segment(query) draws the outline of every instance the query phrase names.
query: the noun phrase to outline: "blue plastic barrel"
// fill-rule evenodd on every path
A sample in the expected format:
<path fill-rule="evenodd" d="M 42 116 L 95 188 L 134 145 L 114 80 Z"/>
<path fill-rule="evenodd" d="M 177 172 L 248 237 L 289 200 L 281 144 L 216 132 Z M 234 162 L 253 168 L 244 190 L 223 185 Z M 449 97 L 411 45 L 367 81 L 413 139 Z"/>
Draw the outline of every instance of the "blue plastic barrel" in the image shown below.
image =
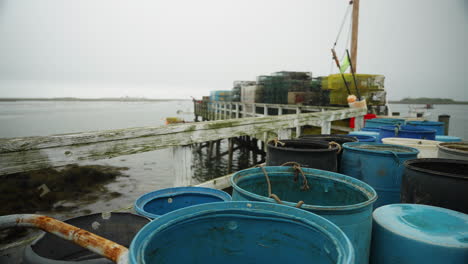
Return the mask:
<path fill-rule="evenodd" d="M 359 135 L 366 136 L 371 136 L 376 138 L 376 142 L 377 140 L 378 142 L 379 134 L 378 132 L 362 131 L 352 131 L 348 133 L 350 134 L 348 135 L 353 136 L 361 136 Z"/>
<path fill-rule="evenodd" d="M 380 126 L 397 125 L 403 125 L 405 124 L 405 120 L 404 119 L 384 118 L 373 118 L 375 119 L 371 119 L 365 120 L 365 127 L 368 128 L 379 128 Z"/>
<path fill-rule="evenodd" d="M 375 136 L 366 135 L 362 135 L 356 134 L 358 135 L 351 135 L 354 137 L 359 140 L 357 141 L 359 142 L 375 142 L 377 141 L 377 137 Z"/>
<path fill-rule="evenodd" d="M 216 202 L 231 201 L 231 196 L 225 192 L 215 189 L 200 187 L 177 187 L 173 188 L 167 188 L 145 194 L 140 197 L 135 201 L 134 208 L 137 213 L 152 219 L 157 218 L 165 214 L 178 209 L 198 204 Z"/>
<path fill-rule="evenodd" d="M 436 135 L 444 135 L 444 128 L 445 126 L 443 122 L 427 121 L 408 121 L 406 124 L 410 126 L 432 130 L 436 130 Z"/>
<path fill-rule="evenodd" d="M 275 199 L 269 197 L 267 181 L 271 184 L 271 193 L 276 195 L 284 204 L 292 207 L 297 206 L 300 201 L 304 201 L 300 208 L 322 216 L 341 228 L 351 241 L 354 247 L 356 256 L 356 263 L 368 264 L 372 221 L 372 205 L 377 198 L 375 190 L 367 184 L 345 175 L 316 169 L 302 168 L 310 189 L 305 191 L 301 187 L 304 183 L 300 172 L 299 177 L 295 182 L 296 172 L 292 167 L 279 167 L 273 166 L 264 168 L 268 176 L 269 181 L 261 168 L 255 168 L 238 171 L 231 177 L 232 195 L 234 201 L 245 200 L 278 203 Z M 300 262 L 288 261 L 288 263 L 298 263 Z"/>
<path fill-rule="evenodd" d="M 411 138 L 431 140 L 435 140 L 436 132 L 436 130 L 432 129 L 432 130 L 410 126 L 381 126 L 380 129 L 379 136 L 380 140 L 387 137 L 394 137 Z"/>
<path fill-rule="evenodd" d="M 377 134 L 380 130 L 379 127 L 364 127 L 360 130 L 362 131 L 369 132 L 377 132 Z"/>
<path fill-rule="evenodd" d="M 373 143 L 367 143 L 353 142 L 343 144 L 343 154 L 341 162 L 341 173 L 355 178 L 364 181 L 375 189 L 378 195 L 378 199 L 374 204 L 374 209 L 385 204 L 400 203 L 400 194 L 402 178 L 404 171 L 404 161 L 417 158 L 419 151 L 414 148 L 396 145 Z"/>
<path fill-rule="evenodd" d="M 443 142 L 460 142 L 463 140 L 459 137 L 451 136 L 440 135 L 436 135 L 435 140 Z"/>
<path fill-rule="evenodd" d="M 140 230 L 131 244 L 129 253 L 130 263 L 136 264 L 155 263 L 193 263 L 197 264 L 214 263 L 232 264 L 249 263 L 285 263 L 350 264 L 355 263 L 353 249 L 351 242 L 337 226 L 324 218 L 306 211 L 287 206 L 269 203 L 249 202 L 226 202 L 205 204 L 184 208 L 164 215 L 150 223 Z"/>
<path fill-rule="evenodd" d="M 375 264 L 414 263 L 436 263 L 440 264 L 451 263 L 468 263 L 468 215 L 447 209 L 425 205 L 413 204 L 394 204 L 381 207 L 375 210 L 373 214 L 374 221 L 371 256 L 371 263 Z"/>

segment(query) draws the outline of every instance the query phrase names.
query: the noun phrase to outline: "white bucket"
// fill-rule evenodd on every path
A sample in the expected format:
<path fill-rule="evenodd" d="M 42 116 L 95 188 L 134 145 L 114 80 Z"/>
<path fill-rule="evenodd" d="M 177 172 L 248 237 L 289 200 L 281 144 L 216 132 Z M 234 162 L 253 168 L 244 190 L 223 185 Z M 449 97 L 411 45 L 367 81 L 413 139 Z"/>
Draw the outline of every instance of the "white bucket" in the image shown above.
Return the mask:
<path fill-rule="evenodd" d="M 418 154 L 418 158 L 437 158 L 438 154 L 438 149 L 437 145 L 441 142 L 439 141 L 431 140 L 427 140 L 408 138 L 393 138 L 389 137 L 391 138 L 383 138 L 382 141 L 385 144 L 400 145 L 410 147 L 412 147 L 417 149 L 421 152 Z"/>

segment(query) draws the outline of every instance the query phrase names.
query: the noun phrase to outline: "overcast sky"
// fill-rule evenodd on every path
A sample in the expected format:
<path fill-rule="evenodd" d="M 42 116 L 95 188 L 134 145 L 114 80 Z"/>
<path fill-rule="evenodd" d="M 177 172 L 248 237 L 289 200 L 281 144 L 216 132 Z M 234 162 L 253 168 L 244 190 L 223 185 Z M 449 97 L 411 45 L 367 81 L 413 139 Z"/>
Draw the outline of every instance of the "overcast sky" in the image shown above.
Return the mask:
<path fill-rule="evenodd" d="M 116 97 L 125 96 L 155 98 L 184 98 L 205 96 L 212 90 L 231 89 L 233 80 L 254 80 L 256 76 L 282 70 L 297 71 L 312 71 L 315 76 L 331 74 L 331 49 L 349 0 L 166 0 L 131 1 L 109 0 L 0 0 L 0 97 Z M 361 0 L 358 58 L 358 73 L 384 74 L 386 87 L 390 99 L 400 99 L 404 97 L 439 97 L 468 100 L 468 0 Z M 341 41 L 344 46 L 349 26 L 346 24 Z M 343 52 L 343 46 L 339 46 L 338 54 Z"/>

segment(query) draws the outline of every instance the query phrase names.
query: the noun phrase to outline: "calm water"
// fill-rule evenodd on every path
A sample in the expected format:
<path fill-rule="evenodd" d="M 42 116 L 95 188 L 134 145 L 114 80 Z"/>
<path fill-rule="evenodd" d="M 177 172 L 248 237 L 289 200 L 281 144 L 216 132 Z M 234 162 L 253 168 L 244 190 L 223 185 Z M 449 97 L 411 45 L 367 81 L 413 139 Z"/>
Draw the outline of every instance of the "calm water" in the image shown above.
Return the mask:
<path fill-rule="evenodd" d="M 189 101 L 161 102 L 66 102 L 25 101 L 21 102 L 0 102 L 0 138 L 35 136 L 43 136 L 57 134 L 135 127 L 164 125 L 164 118 L 169 117 L 181 117 L 188 121 L 193 120 L 193 103 Z M 129 206 L 142 194 L 159 189 L 174 186 L 172 148 L 160 150 L 96 161 L 79 163 L 82 165 L 92 164 L 128 167 L 128 171 L 123 172 L 130 177 L 119 177 L 113 182 L 105 186 L 110 192 L 115 191 L 121 193 L 120 197 L 110 199 L 101 199 L 90 202 L 86 199 L 63 203 L 60 205 L 71 206 L 76 206 L 80 208 L 66 213 L 46 212 L 40 212 L 62 218 L 88 213 L 113 210 Z M 193 184 L 228 174 L 227 156 L 219 158 L 208 158 L 206 154 L 208 148 L 204 148 L 200 151 L 194 151 L 193 164 Z M 261 157 L 241 150 L 234 152 L 233 165 L 233 170 L 239 170 L 253 165 L 254 158 L 259 161 Z M 220 144 L 220 153 L 227 151 L 227 144 Z"/>

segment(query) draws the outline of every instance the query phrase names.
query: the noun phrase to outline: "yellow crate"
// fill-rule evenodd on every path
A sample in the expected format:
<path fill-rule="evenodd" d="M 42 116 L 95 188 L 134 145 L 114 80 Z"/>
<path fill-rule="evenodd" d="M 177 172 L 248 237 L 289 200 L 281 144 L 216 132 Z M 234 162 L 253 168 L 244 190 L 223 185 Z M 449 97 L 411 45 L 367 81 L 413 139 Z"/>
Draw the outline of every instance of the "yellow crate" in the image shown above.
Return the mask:
<path fill-rule="evenodd" d="M 385 78 L 383 75 L 363 74 L 355 74 L 356 80 L 357 85 L 359 89 L 384 89 L 384 82 Z M 322 78 L 322 88 L 325 89 L 335 90 L 336 89 L 347 89 L 343 81 L 341 74 L 333 74 Z M 353 78 L 351 74 L 347 73 L 343 74 L 348 85 L 352 93 L 355 93 L 355 87 Z"/>

